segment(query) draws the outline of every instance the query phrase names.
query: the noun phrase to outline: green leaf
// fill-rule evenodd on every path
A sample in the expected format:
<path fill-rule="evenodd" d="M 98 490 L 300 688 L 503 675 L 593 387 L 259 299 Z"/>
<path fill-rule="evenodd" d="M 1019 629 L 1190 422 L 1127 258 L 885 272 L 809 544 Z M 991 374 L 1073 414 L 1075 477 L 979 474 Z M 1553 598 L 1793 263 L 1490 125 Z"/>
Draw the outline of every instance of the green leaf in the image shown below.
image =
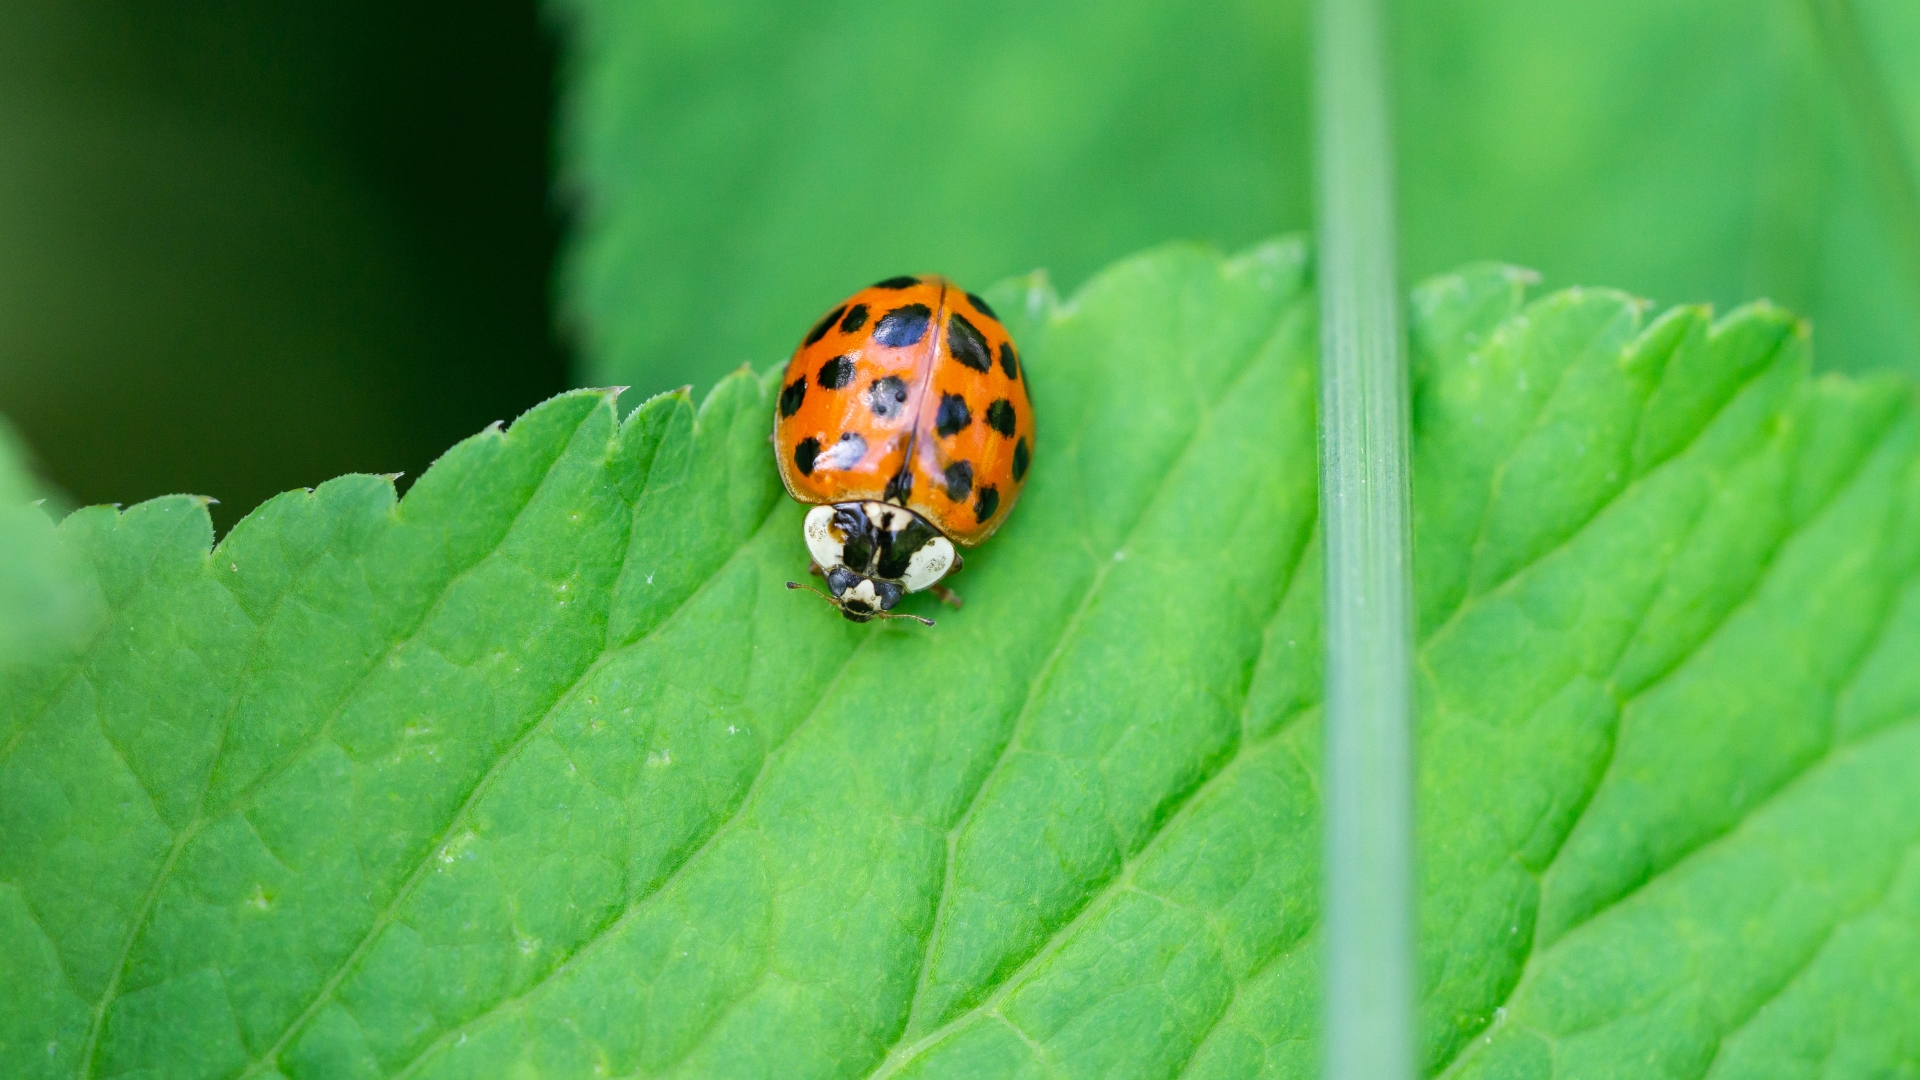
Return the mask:
<path fill-rule="evenodd" d="M 787 355 L 802 329 L 854 288 L 894 273 L 936 271 L 973 283 L 1047 267 L 1068 285 L 1129 252 L 1172 235 L 1235 246 L 1310 223 L 1305 3 L 1112 4 L 1094 0 L 905 5 L 875 0 L 790 5 L 559 0 L 570 29 L 561 162 L 578 210 L 563 290 L 590 380 L 650 389 L 709 382 L 743 359 L 759 365 Z M 1557 283 L 1608 281 L 1669 303 L 1770 297 L 1810 316 L 1820 328 L 1823 364 L 1852 371 L 1893 368 L 1920 375 L 1920 27 L 1920 8 L 1900 0 L 1606 0 L 1431 2 L 1392 3 L 1402 266 L 1416 279 L 1480 258 L 1518 259 Z"/>
<path fill-rule="evenodd" d="M 1304 6 L 1296 3 L 1115 4 L 1094 0 L 923 5 L 854 0 L 798 5 L 560 0 L 570 54 L 561 111 L 563 189 L 579 197 L 562 297 L 584 349 L 583 377 L 650 390 L 711 381 L 744 360 L 759 365 L 789 354 L 805 327 L 858 286 L 904 273 L 941 272 L 973 288 L 1044 265 L 1061 281 L 1078 283 L 1110 261 L 1174 235 L 1237 247 L 1308 221 Z"/>
<path fill-rule="evenodd" d="M 456 446 L 397 503 L 387 480 L 353 475 L 263 505 L 214 547 L 203 505 L 181 498 L 75 512 L 58 529 L 101 605 L 82 643 L 0 686 L 0 1072 L 12 1076 L 1307 1076 L 1315 1059 L 1320 557 L 1315 539 L 1314 305 L 1302 246 L 1279 241 L 1232 259 L 1174 246 L 1116 265 L 1063 304 L 1033 279 L 991 293 L 1028 353 L 1043 433 L 1022 508 L 955 582 L 968 603 L 933 627 L 850 624 L 781 585 L 805 566 L 797 506 L 782 497 L 766 448 L 771 382 L 741 372 L 701 405 L 666 394 L 619 422 L 610 393 L 574 392 Z M 1881 1076 L 1920 1066 L 1920 663 L 1920 432 L 1906 382 L 1809 378 L 1806 326 L 1764 304 L 1712 321 L 1697 307 L 1657 315 L 1619 292 L 1574 289 L 1526 303 L 1524 273 L 1485 265 L 1422 286 L 1412 305 L 1420 634 L 1421 1056 L 1429 1072 L 1466 1076 Z"/>
<path fill-rule="evenodd" d="M 1853 371 L 1893 368 L 1920 375 L 1920 78 L 1914 77 L 1913 45 L 1920 42 L 1920 8 L 1895 0 L 1711 0 L 1679 6 L 1654 0 L 1588 0 L 1542 5 L 1523 0 L 1436 4 L 1402 0 L 1394 5 L 1403 265 L 1422 276 L 1477 258 L 1512 259 L 1537 268 L 1552 282 L 1606 281 L 1670 302 L 1703 300 L 1729 305 L 1760 295 L 1811 316 L 1820 336 L 1820 365 Z"/>

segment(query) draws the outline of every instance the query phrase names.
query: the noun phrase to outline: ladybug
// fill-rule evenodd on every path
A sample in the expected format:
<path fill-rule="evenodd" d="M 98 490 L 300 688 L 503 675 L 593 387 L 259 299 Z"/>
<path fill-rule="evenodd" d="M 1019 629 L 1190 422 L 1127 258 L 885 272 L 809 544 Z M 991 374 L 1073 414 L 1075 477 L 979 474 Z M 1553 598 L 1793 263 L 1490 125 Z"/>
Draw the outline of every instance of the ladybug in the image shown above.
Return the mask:
<path fill-rule="evenodd" d="M 939 582 L 963 563 L 955 545 L 976 546 L 994 533 L 1017 504 L 1034 452 L 1034 421 L 1019 353 L 987 302 L 938 276 L 889 278 L 853 295 L 818 321 L 805 336 L 787 366 L 778 398 L 772 439 L 781 477 L 790 497 L 813 506 L 802 528 L 815 573 L 826 580 L 825 596 L 850 621 L 903 617 L 891 611 L 905 594 L 928 589 L 957 609 L 960 599 Z"/>

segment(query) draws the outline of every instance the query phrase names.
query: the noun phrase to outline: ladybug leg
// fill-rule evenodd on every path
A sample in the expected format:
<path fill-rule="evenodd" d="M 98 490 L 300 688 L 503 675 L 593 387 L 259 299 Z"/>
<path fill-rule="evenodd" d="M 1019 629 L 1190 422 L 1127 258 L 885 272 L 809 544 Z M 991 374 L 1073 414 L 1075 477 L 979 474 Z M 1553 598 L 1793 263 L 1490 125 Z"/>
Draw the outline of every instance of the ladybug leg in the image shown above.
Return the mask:
<path fill-rule="evenodd" d="M 951 589 L 943 585 L 936 584 L 929 587 L 929 591 L 942 602 L 958 610 L 963 607 L 963 599 Z"/>
<path fill-rule="evenodd" d="M 809 572 L 812 576 L 820 577 L 824 577 L 824 569 L 814 560 L 810 559 Z"/>

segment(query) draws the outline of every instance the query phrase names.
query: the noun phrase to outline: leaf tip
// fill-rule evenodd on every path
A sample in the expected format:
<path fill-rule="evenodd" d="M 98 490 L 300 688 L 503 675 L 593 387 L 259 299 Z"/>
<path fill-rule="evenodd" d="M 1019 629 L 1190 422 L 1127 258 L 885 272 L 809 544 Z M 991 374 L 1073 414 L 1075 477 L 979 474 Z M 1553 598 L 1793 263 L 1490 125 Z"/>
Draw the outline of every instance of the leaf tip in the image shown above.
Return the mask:
<path fill-rule="evenodd" d="M 692 384 L 687 384 L 677 388 L 659 392 L 647 398 L 634 408 L 629 417 L 637 416 L 657 403 L 674 402 L 692 405 Z"/>
<path fill-rule="evenodd" d="M 1803 344 L 1810 343 L 1812 335 L 1811 321 L 1768 299 L 1762 298 L 1745 303 L 1735 308 L 1714 324 L 1712 332 L 1715 336 L 1757 325 L 1767 326 L 1780 335 L 1780 339 L 1793 339 Z"/>

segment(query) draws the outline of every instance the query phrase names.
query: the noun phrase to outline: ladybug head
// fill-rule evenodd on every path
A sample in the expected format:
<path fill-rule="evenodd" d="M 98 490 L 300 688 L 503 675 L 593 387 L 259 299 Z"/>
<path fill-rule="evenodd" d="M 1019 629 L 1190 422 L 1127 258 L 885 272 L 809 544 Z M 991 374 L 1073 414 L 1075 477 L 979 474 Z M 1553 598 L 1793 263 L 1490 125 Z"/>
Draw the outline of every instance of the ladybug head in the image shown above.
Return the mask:
<path fill-rule="evenodd" d="M 863 623 L 875 618 L 908 618 L 929 626 L 934 622 L 917 616 L 893 613 L 891 609 L 899 602 L 905 591 L 901 583 L 862 575 L 844 566 L 835 566 L 826 575 L 831 594 L 789 580 L 788 589 L 806 589 L 828 600 L 850 621 Z"/>

